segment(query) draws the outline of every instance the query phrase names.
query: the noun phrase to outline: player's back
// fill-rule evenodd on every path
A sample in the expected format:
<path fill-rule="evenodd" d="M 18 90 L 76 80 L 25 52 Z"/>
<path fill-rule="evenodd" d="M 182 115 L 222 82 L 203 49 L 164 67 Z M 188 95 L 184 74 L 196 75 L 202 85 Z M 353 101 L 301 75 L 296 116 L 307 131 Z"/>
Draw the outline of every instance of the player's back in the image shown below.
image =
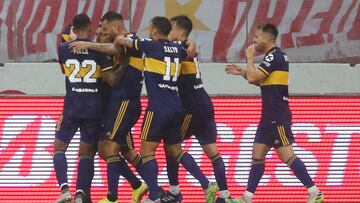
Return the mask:
<path fill-rule="evenodd" d="M 211 102 L 210 98 L 206 91 L 205 91 L 201 76 L 200 68 L 198 59 L 197 54 L 195 56 L 182 61 L 181 64 L 181 68 L 179 77 L 178 82 L 179 94 L 183 108 L 188 109 L 186 110 L 191 110 L 200 106 L 203 107 L 210 104 Z M 180 44 L 185 48 L 188 48 L 184 42 Z"/>
<path fill-rule="evenodd" d="M 145 61 L 144 74 L 146 86 L 147 93 L 149 98 L 149 107 L 156 106 L 181 109 L 180 100 L 178 94 L 177 80 L 181 66 L 181 61 L 187 57 L 187 52 L 181 45 L 162 39 L 155 41 L 145 39 L 141 40 L 135 40 L 134 43 L 136 50 L 143 50 L 145 54 Z"/>
<path fill-rule="evenodd" d="M 291 124 L 291 114 L 288 101 L 289 68 L 289 64 L 287 56 L 280 48 L 274 46 L 265 56 L 262 63 L 259 65 L 258 69 L 268 76 L 260 82 L 261 93 L 262 97 L 262 110 L 261 125 L 269 125 L 270 123 L 274 123 Z"/>
<path fill-rule="evenodd" d="M 74 53 L 69 47 L 69 43 L 62 43 L 58 50 L 59 62 L 65 70 L 66 93 L 64 103 L 64 115 L 68 115 L 80 117 L 85 117 L 89 118 L 93 117 L 97 117 L 103 112 L 102 106 L 103 102 L 102 93 L 102 83 L 101 79 L 102 75 L 102 71 L 112 69 L 112 63 L 107 57 L 97 52 L 90 50 L 82 50 Z M 87 39 L 78 39 L 75 41 L 91 41 Z"/>
<path fill-rule="evenodd" d="M 113 88 L 111 99 L 116 99 L 125 100 L 140 99 L 142 87 L 143 76 L 144 62 L 142 58 L 143 53 L 133 48 L 124 48 L 124 52 L 130 57 L 128 66 L 126 71 L 123 77 L 117 82 Z M 127 33 L 126 37 L 133 39 L 138 39 L 138 36 L 134 33 Z"/>

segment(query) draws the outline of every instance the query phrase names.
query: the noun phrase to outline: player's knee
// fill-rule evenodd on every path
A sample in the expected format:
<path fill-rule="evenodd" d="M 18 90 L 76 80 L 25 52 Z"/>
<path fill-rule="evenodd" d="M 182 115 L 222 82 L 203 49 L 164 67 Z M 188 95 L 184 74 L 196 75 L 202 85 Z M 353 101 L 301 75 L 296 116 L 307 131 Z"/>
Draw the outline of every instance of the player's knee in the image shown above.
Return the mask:
<path fill-rule="evenodd" d="M 107 164 L 115 162 L 120 162 L 121 161 L 121 157 L 118 155 L 111 155 L 107 157 L 106 156 L 105 160 Z"/>
<path fill-rule="evenodd" d="M 54 141 L 54 145 L 53 150 L 54 152 L 59 151 L 64 151 L 64 153 L 67 149 L 68 145 L 68 143 L 66 143 L 58 139 L 55 139 Z"/>
<path fill-rule="evenodd" d="M 88 143 L 80 142 L 79 151 L 79 155 L 82 154 L 84 154 L 94 157 L 97 151 L 97 147 L 96 144 L 92 143 Z"/>
<path fill-rule="evenodd" d="M 283 162 L 287 164 L 288 168 L 289 166 L 290 168 L 293 163 L 297 158 L 298 157 L 294 154 L 287 160 L 283 160 Z"/>
<path fill-rule="evenodd" d="M 151 154 L 151 155 L 144 156 L 143 155 L 141 159 L 143 164 L 147 163 L 148 162 L 156 159 L 155 154 Z"/>
<path fill-rule="evenodd" d="M 202 147 L 205 153 L 209 159 L 213 159 L 211 158 L 219 154 L 219 150 L 218 152 L 217 147 L 215 144 L 206 144 L 208 145 L 203 145 Z"/>
<path fill-rule="evenodd" d="M 166 144 L 164 144 L 164 147 L 163 147 L 166 154 L 169 154 L 170 152 L 170 147 Z"/>
<path fill-rule="evenodd" d="M 97 151 L 98 149 L 98 154 L 101 159 L 106 160 L 105 156 L 106 158 L 105 151 L 104 142 L 102 141 L 101 140 L 98 144 Z"/>
<path fill-rule="evenodd" d="M 79 160 L 84 159 L 89 159 L 93 160 L 94 158 L 95 157 L 91 154 L 79 154 L 78 157 Z"/>
<path fill-rule="evenodd" d="M 252 158 L 252 163 L 253 165 L 260 164 L 264 164 L 265 163 L 265 159 L 262 159 Z"/>
<path fill-rule="evenodd" d="M 216 154 L 211 156 L 208 156 L 211 162 L 214 162 L 220 159 L 222 159 L 221 154 L 219 153 Z"/>
<path fill-rule="evenodd" d="M 125 145 L 126 146 L 121 146 L 120 150 L 121 154 L 125 156 L 130 153 L 131 149 L 132 150 L 129 146 Z"/>
<path fill-rule="evenodd" d="M 167 147 L 165 148 L 167 148 L 165 152 L 166 152 L 166 155 L 171 157 L 175 158 L 180 154 L 182 153 L 180 152 L 184 152 L 183 151 L 180 144 L 175 144 L 171 145 L 167 145 Z"/>
<path fill-rule="evenodd" d="M 181 149 L 180 153 L 179 153 L 174 157 L 178 163 L 179 161 L 180 163 L 181 158 L 185 155 L 186 152 L 182 150 Z"/>

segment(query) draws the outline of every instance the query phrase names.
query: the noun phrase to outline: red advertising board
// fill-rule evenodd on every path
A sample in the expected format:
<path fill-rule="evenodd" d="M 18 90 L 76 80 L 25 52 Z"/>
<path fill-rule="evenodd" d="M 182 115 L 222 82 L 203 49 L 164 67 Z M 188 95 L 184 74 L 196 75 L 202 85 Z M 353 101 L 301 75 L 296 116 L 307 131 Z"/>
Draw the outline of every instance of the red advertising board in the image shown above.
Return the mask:
<path fill-rule="evenodd" d="M 298 155 L 304 162 L 314 180 L 326 197 L 326 202 L 359 202 L 358 195 L 360 188 L 360 97 L 298 97 L 290 99 L 293 116 L 293 130 L 296 140 L 294 148 Z M 62 111 L 63 99 L 59 98 L 38 97 L 26 98 L 0 98 L 0 202 L 53 202 L 59 194 L 52 162 L 52 143 L 54 136 L 54 128 L 57 120 Z M 236 97 L 232 98 L 213 98 L 218 132 L 218 144 L 227 168 L 227 175 L 229 188 L 233 196 L 238 197 L 245 189 L 251 161 L 251 147 L 257 124 L 260 116 L 261 102 L 258 97 Z M 305 202 L 307 191 L 286 166 L 280 161 L 275 153 L 270 152 L 266 160 L 266 171 L 256 193 L 254 202 Z M 180 183 L 185 203 L 203 203 L 203 193 L 197 181 L 181 168 L 180 173 Z M 97 158 L 95 162 L 96 167 L 92 190 L 92 198 L 95 203 L 106 194 L 106 164 Z M 201 168 L 210 180 L 215 181 L 210 162 L 202 152 L 196 140 L 192 139 L 184 142 L 184 148 L 192 154 Z M 69 169 L 69 181 L 73 192 L 76 177 L 77 151 L 80 136 L 76 135 L 69 148 L 67 154 Z M 119 185 L 119 202 L 130 202 L 131 189 L 128 183 L 121 177 Z M 159 183 L 167 188 L 167 180 L 164 154 L 160 151 L 157 156 L 159 164 Z M 137 149 L 139 146 L 139 136 L 143 115 L 133 130 Z M 145 108 L 147 99 L 143 99 L 143 108 Z"/>

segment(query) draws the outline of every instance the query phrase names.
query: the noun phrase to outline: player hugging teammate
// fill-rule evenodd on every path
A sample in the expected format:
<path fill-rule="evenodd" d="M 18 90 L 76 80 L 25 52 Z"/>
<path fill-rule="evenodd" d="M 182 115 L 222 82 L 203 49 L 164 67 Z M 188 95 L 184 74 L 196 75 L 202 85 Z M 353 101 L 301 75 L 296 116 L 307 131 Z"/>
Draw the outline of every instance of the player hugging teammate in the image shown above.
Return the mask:
<path fill-rule="evenodd" d="M 148 198 L 143 200 L 144 203 L 170 203 L 181 202 L 183 198 L 179 185 L 178 174 L 180 163 L 199 182 L 204 192 L 204 203 L 225 203 L 250 202 L 256 186 L 248 186 L 248 190 L 241 199 L 231 198 L 227 185 L 225 165 L 216 145 L 217 136 L 213 105 L 203 86 L 195 43 L 187 39 L 193 27 L 191 20 L 184 15 L 176 16 L 170 19 L 156 16 L 150 22 L 148 39 L 141 39 L 134 33 L 127 31 L 121 14 L 109 10 L 101 19 L 96 31 L 96 42 L 90 41 L 91 21 L 85 13 L 75 16 L 72 23 L 63 34 L 64 41 L 59 48 L 59 62 L 65 75 L 66 91 L 63 113 L 57 125 L 54 146 L 54 166 L 61 193 L 56 203 L 76 201 L 76 203 L 91 202 L 91 183 L 94 173 L 94 157 L 97 151 L 107 164 L 108 193 L 99 203 L 118 203 L 118 186 L 120 174 L 128 181 L 133 189 L 131 203 L 139 203 L 144 195 L 149 191 Z M 181 148 L 181 143 L 192 135 L 195 136 L 213 165 L 216 183 L 210 182 L 201 170 L 192 156 Z M 79 128 L 80 130 L 79 161 L 77 175 L 76 190 L 74 198 L 69 189 L 67 178 L 67 163 L 65 153 L 72 138 Z M 139 119 L 141 112 L 141 91 L 144 79 L 148 97 L 148 104 L 142 126 L 140 154 L 134 148 L 131 129 Z M 165 192 L 157 183 L 158 167 L 155 151 L 163 140 L 170 188 Z M 280 145 L 273 145 L 282 147 L 289 146 L 293 142 L 288 135 L 288 125 L 278 125 Z M 254 173 L 261 174 L 263 157 L 255 156 L 250 176 L 254 180 Z M 227 68 L 229 73 L 241 72 L 244 77 L 249 79 L 251 74 L 235 66 L 231 66 Z M 322 195 L 313 184 L 306 179 L 309 189 L 319 200 Z M 302 162 L 294 155 L 286 162 L 292 167 L 295 163 L 299 168 Z M 132 164 L 145 183 L 138 179 L 127 164 Z M 272 69 L 258 68 L 264 72 L 264 77 L 271 74 Z M 298 169 L 298 174 L 305 174 Z M 267 85 L 271 83 L 270 78 Z"/>

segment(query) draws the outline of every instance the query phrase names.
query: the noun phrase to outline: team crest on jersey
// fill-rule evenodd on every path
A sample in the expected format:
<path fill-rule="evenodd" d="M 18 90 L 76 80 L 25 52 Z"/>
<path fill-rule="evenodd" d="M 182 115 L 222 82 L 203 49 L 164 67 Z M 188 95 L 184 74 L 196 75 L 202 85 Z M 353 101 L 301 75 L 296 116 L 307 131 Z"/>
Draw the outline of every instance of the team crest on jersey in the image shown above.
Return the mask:
<path fill-rule="evenodd" d="M 266 61 L 269 62 L 273 61 L 274 57 L 274 55 L 270 53 L 271 54 L 266 55 L 265 58 Z"/>

